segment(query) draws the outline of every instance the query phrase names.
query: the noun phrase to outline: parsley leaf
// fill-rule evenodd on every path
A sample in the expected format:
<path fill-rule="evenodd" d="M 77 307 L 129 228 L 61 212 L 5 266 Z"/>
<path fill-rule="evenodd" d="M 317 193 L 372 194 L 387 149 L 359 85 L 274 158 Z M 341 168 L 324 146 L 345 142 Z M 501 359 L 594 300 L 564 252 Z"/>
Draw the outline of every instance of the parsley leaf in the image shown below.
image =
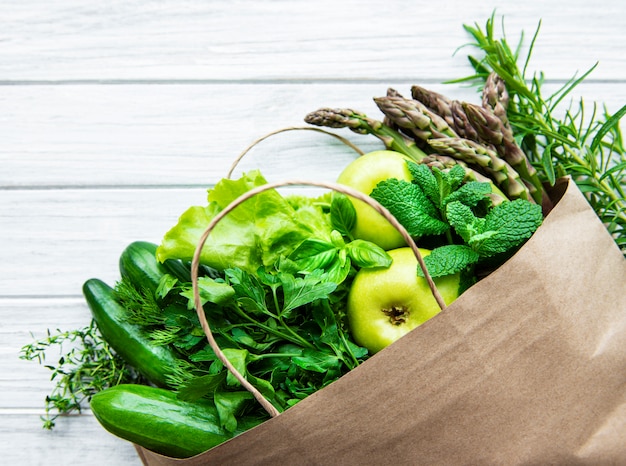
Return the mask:
<path fill-rule="evenodd" d="M 335 283 L 323 280 L 321 273 L 313 273 L 298 277 L 284 273 L 279 273 L 278 276 L 281 282 L 284 296 L 284 303 L 281 315 L 285 316 L 295 309 L 310 303 L 316 300 L 325 298 L 336 289 L 337 285 Z"/>

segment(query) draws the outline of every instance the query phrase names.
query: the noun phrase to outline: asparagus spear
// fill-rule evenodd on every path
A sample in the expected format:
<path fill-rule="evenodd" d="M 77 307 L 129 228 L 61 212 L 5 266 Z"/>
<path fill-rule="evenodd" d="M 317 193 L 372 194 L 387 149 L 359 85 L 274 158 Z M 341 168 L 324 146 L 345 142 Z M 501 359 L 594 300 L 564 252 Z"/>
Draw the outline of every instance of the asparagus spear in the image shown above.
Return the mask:
<path fill-rule="evenodd" d="M 505 193 L 511 199 L 519 198 L 531 200 L 530 192 L 518 173 L 505 161 L 499 157 L 495 149 L 467 139 L 461 138 L 439 138 L 428 140 L 429 144 L 437 153 L 450 156 L 462 160 L 467 163 L 479 165 L 483 170 Z"/>
<path fill-rule="evenodd" d="M 420 102 L 424 105 L 431 111 L 442 117 L 448 124 L 452 128 L 454 128 L 454 121 L 451 108 L 452 100 L 445 96 L 417 85 L 413 85 L 411 88 L 411 94 L 414 99 Z"/>
<path fill-rule="evenodd" d="M 509 102 L 509 95 L 504 80 L 494 72 L 491 72 L 487 78 L 482 93 L 482 106 L 485 108 L 491 109 L 496 116 L 501 120 L 504 126 L 509 127 L 509 123 L 507 114 L 507 110 Z"/>
<path fill-rule="evenodd" d="M 346 108 L 322 108 L 306 115 L 304 121 L 310 124 L 334 128 L 348 128 L 357 133 L 362 134 L 370 134 L 379 138 L 384 144 L 387 149 L 396 151 L 405 154 L 417 162 L 427 155 L 417 146 L 416 142 L 404 136 L 396 130 L 380 121 L 373 119 L 362 113 Z"/>
<path fill-rule="evenodd" d="M 419 86 L 415 85 L 411 88 L 412 97 L 443 118 L 449 126 L 458 136 L 478 142 L 478 136 L 475 129 L 472 126 L 464 112 L 461 102 L 450 99 L 443 95 Z"/>
<path fill-rule="evenodd" d="M 400 96 L 389 96 L 374 98 L 375 102 L 384 115 L 388 117 L 392 122 L 408 132 L 414 137 L 425 141 L 432 138 L 445 137 L 457 137 L 458 135 L 452 130 L 448 124 L 442 117 L 431 111 L 423 104 L 417 100 L 405 98 Z"/>
<path fill-rule="evenodd" d="M 493 111 L 484 108 L 470 103 L 463 103 L 463 108 L 469 120 L 482 140 L 494 146 L 502 158 L 503 158 L 515 169 L 525 181 L 529 183 L 529 189 L 535 201 L 541 203 L 544 196 L 543 187 L 534 167 L 531 165 L 524 153 L 515 141 L 511 129 L 504 124 L 501 119 L 496 116 Z"/>

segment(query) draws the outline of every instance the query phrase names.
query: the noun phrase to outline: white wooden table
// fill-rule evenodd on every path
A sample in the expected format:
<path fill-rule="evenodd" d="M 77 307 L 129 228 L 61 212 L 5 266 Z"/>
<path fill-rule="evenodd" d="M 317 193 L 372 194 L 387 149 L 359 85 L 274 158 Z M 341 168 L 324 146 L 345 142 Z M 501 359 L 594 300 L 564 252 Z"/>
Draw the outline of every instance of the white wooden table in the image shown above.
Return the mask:
<path fill-rule="evenodd" d="M 510 42 L 516 43 L 522 29 L 530 38 L 541 18 L 542 28 L 530 68 L 544 71 L 555 89 L 577 72 L 582 73 L 599 60 L 599 67 L 574 96 L 605 103 L 612 112 L 626 103 L 626 8 L 622 0 L 604 2 L 527 0 L 523 2 L 460 0 L 448 2 L 384 1 L 172 1 L 0 1 L 0 246 L 0 465 L 140 465 L 132 445 L 107 434 L 88 411 L 59 420 L 53 432 L 41 429 L 44 399 L 52 387 L 46 368 L 18 358 L 20 348 L 48 330 L 84 327 L 91 317 L 81 294 L 81 284 L 93 276 L 112 283 L 118 278 L 117 259 L 123 248 L 133 240 L 157 241 L 190 204 L 204 204 L 206 189 L 225 175 L 234 157 L 255 138 L 283 126 L 301 125 L 304 114 L 323 106 L 350 107 L 379 115 L 371 99 L 392 87 L 407 93 L 411 84 L 420 84 L 456 98 L 477 102 L 475 90 L 441 82 L 471 73 L 465 57 L 470 49 L 455 50 L 470 40 L 461 25 L 485 22 L 495 7 L 497 19 L 503 15 Z M 267 179 L 276 180 L 297 175 L 319 180 L 334 180 L 342 166 L 354 157 L 350 149 L 316 132 L 282 133 L 262 144 L 245 158 L 240 170 L 262 167 Z M 380 147 L 377 141 L 347 132 L 339 132 L 367 150 Z"/>

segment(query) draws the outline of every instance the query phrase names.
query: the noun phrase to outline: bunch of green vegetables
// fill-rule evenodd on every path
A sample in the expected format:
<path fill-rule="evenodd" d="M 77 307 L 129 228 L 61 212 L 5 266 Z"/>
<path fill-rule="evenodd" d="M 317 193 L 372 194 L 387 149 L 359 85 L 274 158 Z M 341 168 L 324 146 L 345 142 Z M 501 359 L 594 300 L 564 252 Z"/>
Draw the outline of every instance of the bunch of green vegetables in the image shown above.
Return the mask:
<path fill-rule="evenodd" d="M 453 287 L 451 300 L 485 273 L 509 258 L 537 228 L 552 205 L 545 188 L 559 176 L 569 173 L 583 189 L 620 246 L 625 247 L 622 172 L 626 165 L 618 122 L 626 107 L 615 115 L 583 124 L 584 115 L 567 112 L 563 122 L 553 116 L 554 108 L 580 80 L 576 80 L 545 101 L 541 96 L 540 79 L 534 78 L 529 88 L 518 66 L 518 53 L 510 50 L 505 39 L 494 39 L 492 17 L 484 34 L 479 28 L 467 28 L 486 57 L 471 60 L 477 74 L 460 81 L 482 81 L 482 105 L 457 102 L 415 85 L 409 99 L 390 89 L 385 97 L 375 99 L 385 118 L 379 121 L 349 109 L 321 109 L 306 116 L 307 123 L 330 127 L 347 127 L 356 132 L 378 136 L 388 150 L 364 155 L 344 170 L 338 181 L 358 188 L 360 177 L 371 183 L 384 165 L 391 175 L 375 181 L 376 188 L 362 191 L 393 213 L 411 236 L 421 242 L 429 275 Z M 270 189 L 242 202 L 218 223 L 201 250 L 197 286 L 202 307 L 217 343 L 233 366 L 280 413 L 353 369 L 387 343 L 368 345 L 377 325 L 369 325 L 368 309 L 353 309 L 353 291 L 363 274 L 399 275 L 392 257 L 409 264 L 412 282 L 425 275 L 412 256 L 397 253 L 406 243 L 381 237 L 385 227 L 374 218 L 364 221 L 362 206 L 341 195 L 328 193 L 315 197 L 284 195 Z M 86 399 L 101 424 L 116 435 L 168 456 L 185 457 L 200 453 L 266 420 L 269 416 L 211 348 L 195 308 L 191 263 L 206 225 L 240 196 L 267 183 L 259 171 L 250 171 L 237 180 L 223 179 L 208 192 L 207 205 L 190 207 L 157 245 L 140 241 L 130 244 L 120 256 L 120 280 L 113 286 L 91 278 L 82 288 L 94 320 L 84 329 L 50 335 L 23 348 L 22 358 L 43 362 L 49 348 L 69 344 L 56 364 L 47 364 L 57 385 L 46 401 L 45 427 L 52 428 L 57 415 L 79 410 Z M 425 319 L 415 314 L 411 317 L 399 306 L 382 310 L 391 317 L 381 325 L 420 324 Z M 351 331 L 358 325 L 371 335 L 359 338 Z M 418 302 L 430 292 L 422 282 Z"/>
<path fill-rule="evenodd" d="M 554 184 L 556 178 L 569 175 L 581 190 L 620 248 L 626 254 L 626 211 L 625 188 L 626 154 L 619 122 L 626 113 L 626 104 L 613 114 L 593 104 L 590 110 L 581 99 L 564 106 L 574 90 L 593 70 L 595 66 L 579 77 L 573 78 L 552 94 L 545 96 L 543 88 L 545 78 L 543 73 L 527 76 L 530 59 L 538 37 L 540 26 L 534 33 L 525 58 L 521 54 L 525 45 L 523 39 L 512 48 L 504 34 L 499 39 L 494 31 L 494 15 L 487 21 L 484 29 L 477 25 L 464 27 L 475 41 L 469 45 L 478 49 L 483 55 L 467 57 L 476 73 L 448 83 L 475 83 L 481 93 L 481 105 L 457 101 L 417 85 L 411 87 L 411 97 L 405 97 L 393 89 L 389 89 L 386 96 L 373 99 L 385 117 L 381 121 L 360 112 L 344 108 L 323 108 L 309 114 L 305 119 L 308 123 L 335 128 L 346 127 L 357 133 L 374 135 L 382 141 L 388 149 L 403 153 L 422 163 L 445 168 L 461 163 L 478 178 L 488 177 L 510 198 L 530 199 L 543 205 L 547 212 L 551 206 L 543 188 Z"/>

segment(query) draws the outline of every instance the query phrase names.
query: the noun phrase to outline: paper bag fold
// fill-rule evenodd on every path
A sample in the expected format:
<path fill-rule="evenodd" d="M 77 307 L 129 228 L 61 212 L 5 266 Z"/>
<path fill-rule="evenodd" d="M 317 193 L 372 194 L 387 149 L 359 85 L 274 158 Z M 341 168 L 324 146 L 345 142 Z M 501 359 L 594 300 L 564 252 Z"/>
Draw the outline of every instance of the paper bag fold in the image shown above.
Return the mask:
<path fill-rule="evenodd" d="M 378 465 L 553 464 L 582 465 L 626 464 L 626 260 L 574 183 L 563 178 L 551 194 L 558 203 L 532 238 L 504 265 L 471 288 L 443 312 L 339 380 L 267 422 L 203 454 L 182 461 L 167 458 L 138 447 L 144 465 Z"/>

